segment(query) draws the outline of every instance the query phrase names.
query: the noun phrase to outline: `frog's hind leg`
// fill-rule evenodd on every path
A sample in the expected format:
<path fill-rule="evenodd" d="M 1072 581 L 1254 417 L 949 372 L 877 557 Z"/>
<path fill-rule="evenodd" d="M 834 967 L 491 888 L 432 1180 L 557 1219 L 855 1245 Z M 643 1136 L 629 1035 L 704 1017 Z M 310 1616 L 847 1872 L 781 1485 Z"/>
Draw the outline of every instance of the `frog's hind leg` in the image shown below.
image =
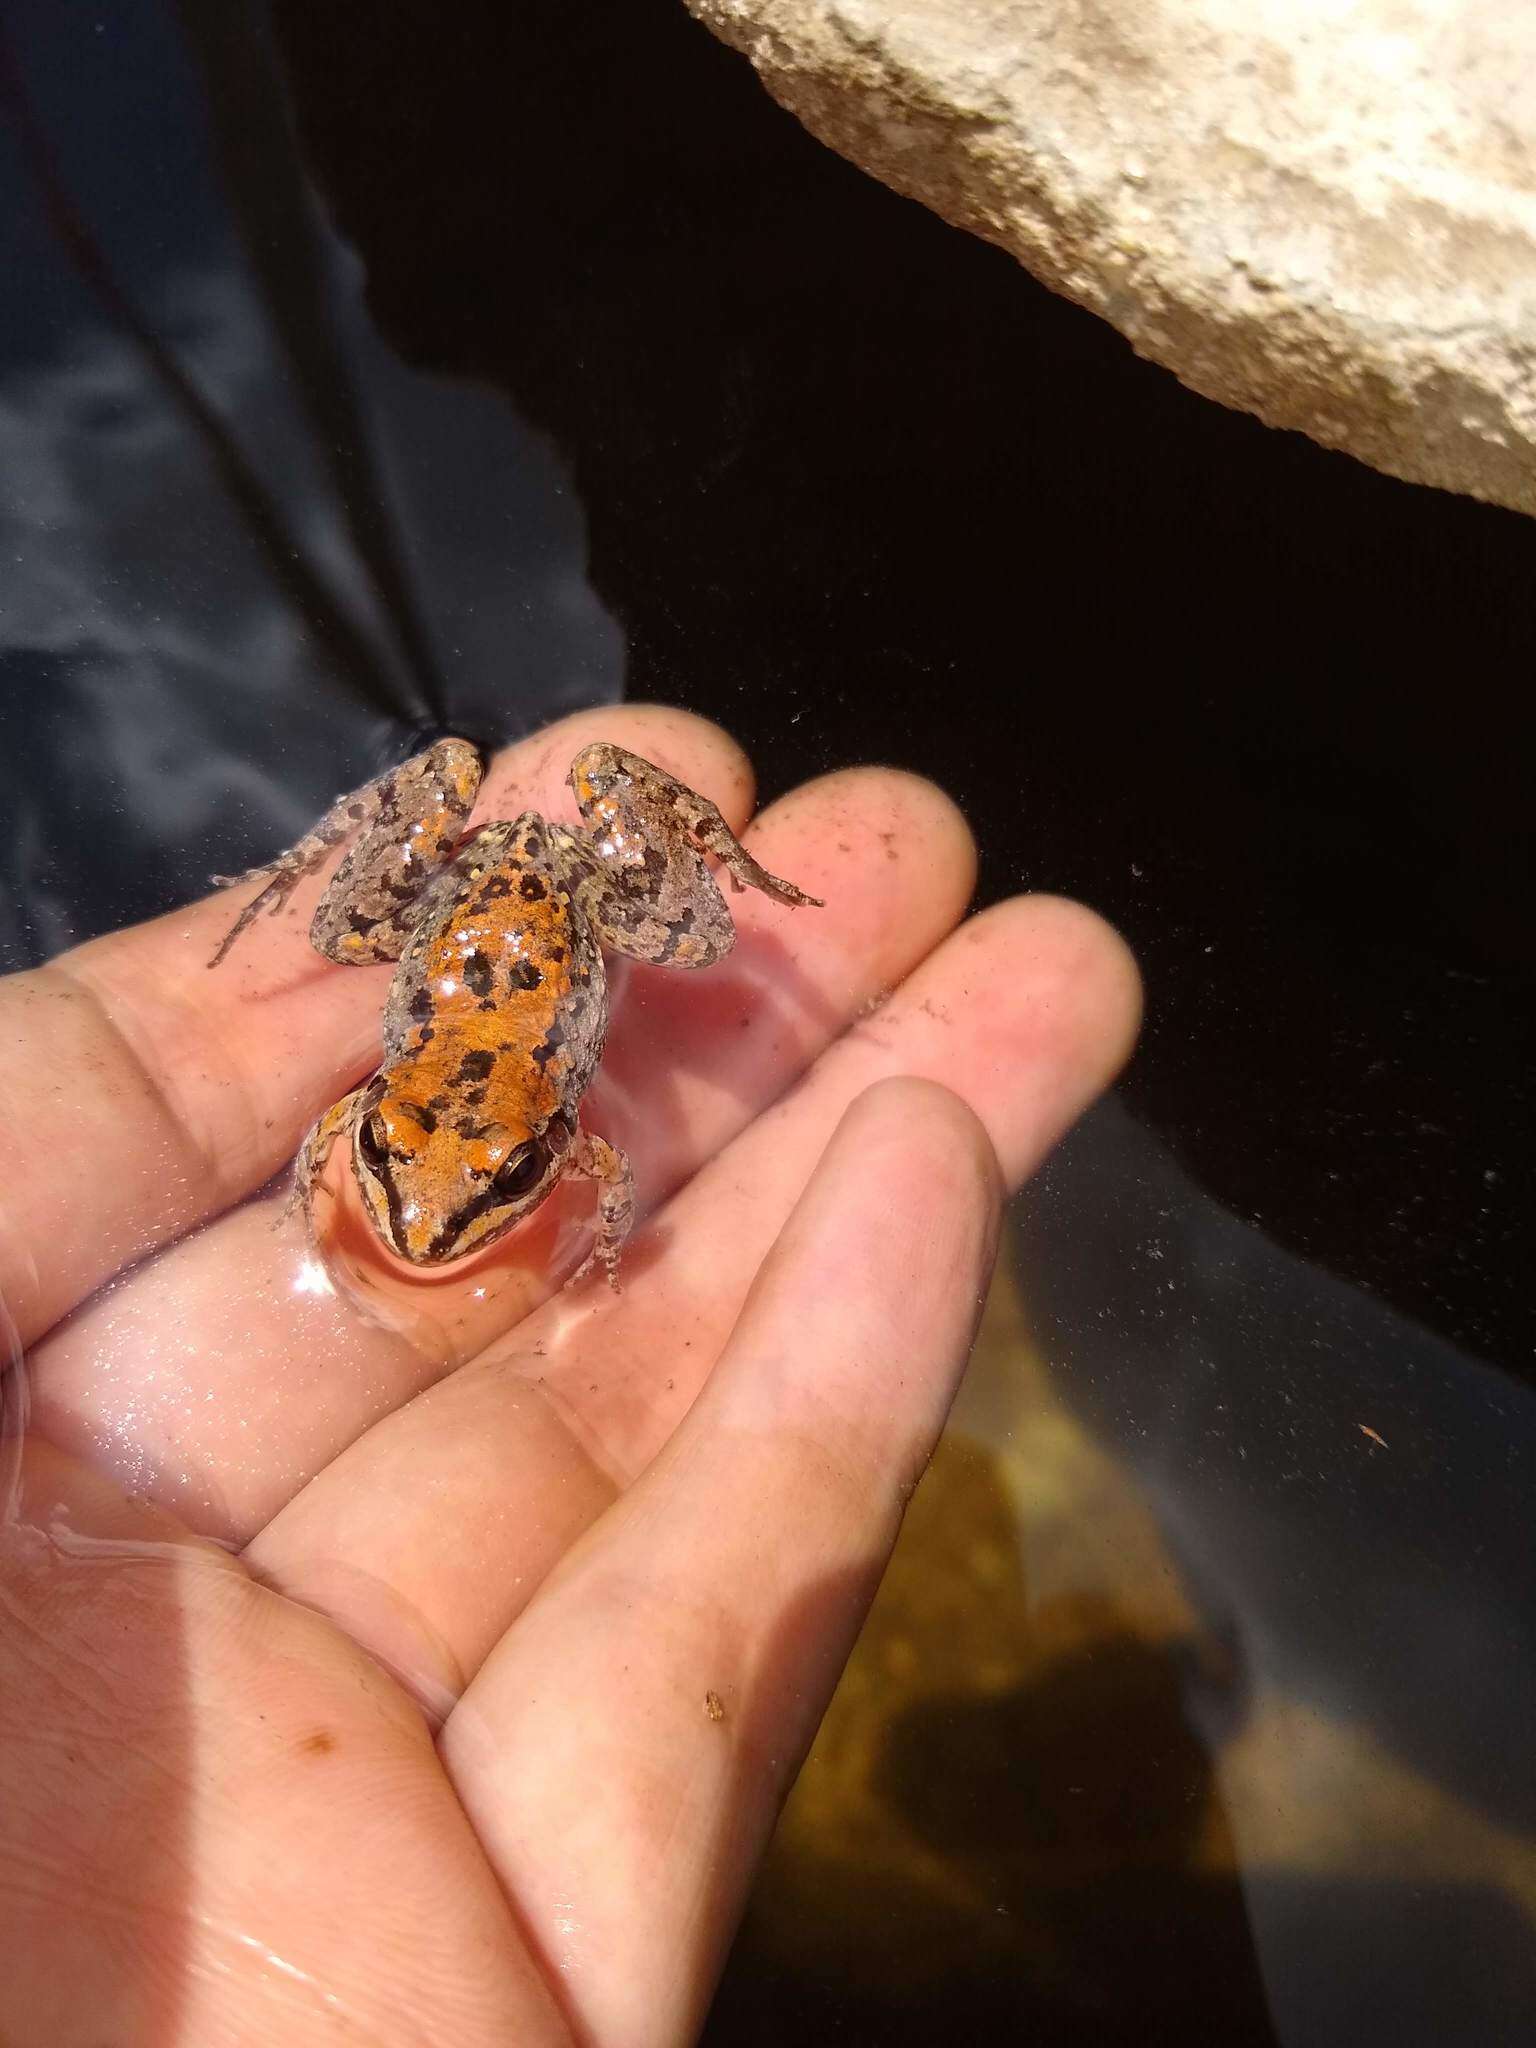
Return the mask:
<path fill-rule="evenodd" d="M 217 967 L 241 934 L 264 911 L 277 915 L 300 880 L 319 866 L 332 847 L 361 834 L 327 889 L 311 925 L 310 940 L 326 957 L 346 963 L 398 958 L 408 933 L 415 899 L 451 851 L 472 808 L 483 770 L 477 750 L 463 740 L 447 739 L 336 802 L 316 826 L 287 853 L 241 877 L 214 877 L 217 884 L 239 881 L 265 883 L 240 914 L 208 963 Z"/>
<path fill-rule="evenodd" d="M 566 1284 L 574 1287 L 597 1263 L 602 1265 L 609 1287 L 618 1292 L 617 1271 L 621 1250 L 633 1224 L 635 1184 L 627 1155 L 596 1135 L 578 1127 L 568 1160 L 568 1168 L 598 1182 L 599 1212 L 594 1248 Z"/>
<path fill-rule="evenodd" d="M 822 902 L 763 868 L 740 843 L 714 803 L 645 759 L 609 742 L 589 745 L 575 758 L 569 779 L 583 818 L 599 844 L 619 826 L 624 840 L 648 842 L 680 835 L 698 851 L 718 858 L 729 873 L 734 890 L 754 888 L 789 905 L 823 907 Z"/>
<path fill-rule="evenodd" d="M 742 845 L 712 802 L 637 755 L 606 742 L 584 748 L 573 764 L 570 781 L 590 836 L 584 845 L 588 861 L 601 878 L 596 887 L 589 879 L 580 890 L 581 905 L 605 945 L 651 963 L 704 967 L 730 952 L 736 933 L 729 911 L 703 856 L 719 858 L 737 892 L 750 886 L 786 904 L 821 907 L 819 900 L 764 869 Z"/>

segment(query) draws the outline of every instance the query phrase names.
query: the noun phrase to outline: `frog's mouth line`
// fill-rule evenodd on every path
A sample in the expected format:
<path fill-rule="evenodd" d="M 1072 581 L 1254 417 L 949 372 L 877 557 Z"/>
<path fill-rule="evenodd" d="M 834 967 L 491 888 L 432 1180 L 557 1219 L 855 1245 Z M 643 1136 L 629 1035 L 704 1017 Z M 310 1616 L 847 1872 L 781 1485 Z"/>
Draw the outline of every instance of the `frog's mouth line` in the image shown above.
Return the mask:
<path fill-rule="evenodd" d="M 393 1251 L 413 1265 L 448 1263 L 454 1245 L 470 1223 L 498 1203 L 495 1188 L 488 1185 L 444 1222 L 424 1251 L 419 1253 L 411 1251 L 399 1193 L 388 1173 L 367 1173 L 364 1187 L 365 1199 L 372 1197 L 375 1189 L 381 1194 L 388 1213 L 388 1242 Z"/>
<path fill-rule="evenodd" d="M 382 1193 L 387 1210 L 389 1227 L 388 1234 L 390 1245 L 398 1250 L 406 1244 L 405 1226 L 398 1193 L 391 1178 L 387 1174 L 365 1173 L 359 1161 L 355 1168 L 363 1185 L 365 1200 L 376 1210 L 376 1205 L 371 1198 L 371 1191 L 376 1189 Z"/>
<path fill-rule="evenodd" d="M 417 1264 L 444 1263 L 454 1255 L 453 1246 L 471 1224 L 490 1210 L 504 1208 L 507 1212 L 504 1222 L 509 1224 L 528 1214 L 539 1205 L 549 1191 L 558 1162 L 553 1159 L 539 1183 L 515 1200 L 510 1200 L 490 1183 L 446 1220 Z M 465 1252 L 482 1250 L 489 1240 L 490 1233 L 465 1248 Z M 397 1218 L 395 1190 L 388 1188 L 392 1222 Z"/>
<path fill-rule="evenodd" d="M 432 1241 L 425 1256 L 425 1263 L 439 1262 L 449 1255 L 452 1247 L 468 1225 L 494 1207 L 515 1207 L 498 1193 L 493 1183 L 489 1183 L 479 1193 L 446 1220 Z"/>

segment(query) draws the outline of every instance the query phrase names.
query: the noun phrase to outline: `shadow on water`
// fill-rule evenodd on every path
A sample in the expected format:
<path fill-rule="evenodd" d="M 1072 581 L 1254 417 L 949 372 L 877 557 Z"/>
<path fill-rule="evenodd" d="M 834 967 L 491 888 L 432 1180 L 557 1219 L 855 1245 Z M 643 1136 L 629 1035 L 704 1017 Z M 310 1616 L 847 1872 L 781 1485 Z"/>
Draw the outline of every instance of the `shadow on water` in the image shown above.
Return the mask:
<path fill-rule="evenodd" d="M 1093 1113 L 1014 1212 L 1008 1258 L 949 1437 L 915 1498 L 890 1572 L 791 1802 L 723 1985 L 709 2039 L 720 2048 L 799 2025 L 812 2040 L 990 2039 L 1003 2027 L 1050 2043 L 1228 2041 L 1319 2048 L 1381 2038 L 1421 2048 L 1453 2038 L 1516 2048 L 1536 1996 L 1530 1932 L 1536 1864 L 1525 1724 L 1536 1674 L 1530 1553 L 1519 1541 L 1536 1441 L 1525 1393 L 1272 1245 L 1187 1185 L 1157 1142 L 1112 1104 Z M 1447 1511 L 1440 1466 L 1459 1472 Z"/>
<path fill-rule="evenodd" d="M 906 2043 L 1010 2037 L 1056 2043 L 1216 2039 L 1260 2047 L 1273 2037 L 1219 1795 L 1181 1699 L 1180 1644 L 1153 1640 L 1109 1599 L 1096 1593 L 1039 1604 L 1029 1586 L 1007 1488 L 993 1459 L 953 1443 L 943 1449 L 915 1500 L 888 1578 L 788 1810 L 717 2000 L 707 2042 L 769 2042 L 798 2027 L 806 2039 Z"/>

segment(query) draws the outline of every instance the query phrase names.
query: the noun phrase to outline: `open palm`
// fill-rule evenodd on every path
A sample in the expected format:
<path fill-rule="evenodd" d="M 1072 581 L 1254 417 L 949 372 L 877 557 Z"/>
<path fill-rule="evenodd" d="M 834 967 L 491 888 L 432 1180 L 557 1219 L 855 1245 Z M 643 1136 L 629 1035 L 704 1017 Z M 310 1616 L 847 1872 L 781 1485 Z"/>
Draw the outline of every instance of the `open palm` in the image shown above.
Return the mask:
<path fill-rule="evenodd" d="M 0 1446 L 0 1951 L 0 2035 L 15 2048 L 125 2042 L 656 2043 L 687 2041 L 700 2024 L 755 1862 L 845 1658 L 956 1386 L 990 1270 L 1000 1189 L 1020 1180 L 1110 1077 L 1135 1031 L 1136 976 L 1117 940 L 1086 911 L 1050 898 L 1022 898 L 962 924 L 974 863 L 964 821 L 929 784 L 865 769 L 810 783 L 757 819 L 746 839 L 763 863 L 827 900 L 817 912 L 736 896 L 737 950 L 704 975 L 636 967 L 618 981 L 608 1057 L 585 1114 L 632 1156 L 642 1212 L 615 1297 L 598 1281 L 559 1287 L 586 1249 L 591 1190 L 565 1186 L 521 1231 L 469 1266 L 402 1278 L 380 1261 L 334 1173 L 320 1219 L 335 1287 L 271 1183 L 315 1114 L 371 1067 L 388 970 L 329 967 L 303 941 L 314 880 L 212 975 L 204 965 L 240 898 L 217 896 L 0 985 L 0 1119 L 12 1156 L 0 1197 L 0 1288 L 26 1349 L 31 1433 Z M 633 707 L 564 720 L 496 760 L 476 816 L 565 808 L 564 771 L 589 739 L 617 740 L 712 796 L 738 830 L 751 808 L 748 764 L 720 731 L 676 712 Z"/>

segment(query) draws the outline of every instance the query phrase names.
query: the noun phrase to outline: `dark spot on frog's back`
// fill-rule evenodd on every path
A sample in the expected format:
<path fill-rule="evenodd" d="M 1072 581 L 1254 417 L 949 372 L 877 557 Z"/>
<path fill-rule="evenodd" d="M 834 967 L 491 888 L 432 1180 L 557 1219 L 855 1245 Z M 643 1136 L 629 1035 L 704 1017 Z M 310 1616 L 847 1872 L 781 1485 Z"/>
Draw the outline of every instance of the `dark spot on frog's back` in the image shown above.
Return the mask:
<path fill-rule="evenodd" d="M 522 876 L 518 884 L 519 892 L 525 901 L 534 902 L 544 900 L 548 892 L 545 882 L 540 876 L 530 873 Z"/>
<path fill-rule="evenodd" d="M 532 960 L 523 959 L 512 962 L 507 971 L 507 984 L 509 989 L 515 991 L 530 991 L 541 986 L 543 976 L 538 966 Z"/>
<path fill-rule="evenodd" d="M 433 1016 L 433 999 L 430 989 L 424 984 L 417 987 L 413 992 L 409 1004 L 408 1013 L 413 1022 L 426 1023 Z"/>
<path fill-rule="evenodd" d="M 467 955 L 463 964 L 463 975 L 466 985 L 476 997 L 485 998 L 492 993 L 493 980 L 491 964 L 482 951 L 474 950 Z"/>
<path fill-rule="evenodd" d="M 532 1051 L 531 1058 L 542 1070 L 564 1043 L 566 1035 L 563 1025 L 557 1022 L 552 1024 L 543 1042 Z"/>
<path fill-rule="evenodd" d="M 673 922 L 660 957 L 665 961 L 676 957 L 679 947 L 692 933 L 696 922 L 694 910 L 690 906 L 684 908 Z"/>
<path fill-rule="evenodd" d="M 495 1067 L 495 1053 L 486 1049 L 476 1049 L 464 1054 L 454 1079 L 457 1084 L 470 1084 L 487 1080 Z"/>

